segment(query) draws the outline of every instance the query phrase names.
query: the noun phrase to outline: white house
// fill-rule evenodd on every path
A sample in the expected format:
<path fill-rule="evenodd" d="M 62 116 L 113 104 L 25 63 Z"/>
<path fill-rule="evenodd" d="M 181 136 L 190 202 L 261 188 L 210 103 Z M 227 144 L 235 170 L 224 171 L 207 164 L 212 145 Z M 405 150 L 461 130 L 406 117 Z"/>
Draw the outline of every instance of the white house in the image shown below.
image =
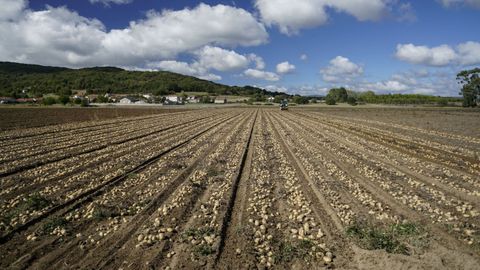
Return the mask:
<path fill-rule="evenodd" d="M 267 99 L 268 102 L 274 102 L 275 98 L 273 96 L 269 96 Z"/>
<path fill-rule="evenodd" d="M 175 95 L 170 95 L 172 96 L 166 96 L 165 101 L 164 103 L 167 104 L 173 104 L 173 105 L 177 104 L 181 104 L 182 102 L 182 98 Z"/>
<path fill-rule="evenodd" d="M 125 97 L 121 99 L 120 99 L 119 103 L 124 104 L 132 104 L 136 102 L 137 100 L 138 102 L 138 100 L 132 97 Z"/>
<path fill-rule="evenodd" d="M 227 102 L 227 98 L 223 96 L 217 96 L 214 101 L 215 104 L 226 104 Z"/>

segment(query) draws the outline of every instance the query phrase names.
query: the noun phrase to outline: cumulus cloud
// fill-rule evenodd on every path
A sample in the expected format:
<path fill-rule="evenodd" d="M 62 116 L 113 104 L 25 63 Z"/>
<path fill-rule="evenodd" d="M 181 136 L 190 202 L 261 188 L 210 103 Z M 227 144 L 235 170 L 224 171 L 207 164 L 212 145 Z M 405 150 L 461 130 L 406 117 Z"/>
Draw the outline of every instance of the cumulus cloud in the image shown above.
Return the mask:
<path fill-rule="evenodd" d="M 276 69 L 277 73 L 282 74 L 286 74 L 291 73 L 297 68 L 292 64 L 291 64 L 287 61 L 283 62 L 282 62 L 278 64 L 277 63 Z"/>
<path fill-rule="evenodd" d="M 93 4 L 98 3 L 102 3 L 106 6 L 109 6 L 111 4 L 127 4 L 133 2 L 133 0 L 88 0 Z"/>
<path fill-rule="evenodd" d="M 470 42 L 463 43 L 458 45 L 457 48 L 458 60 L 460 64 L 465 66 L 472 65 L 480 64 L 480 43 L 476 42 L 468 41 Z"/>
<path fill-rule="evenodd" d="M 229 71 L 241 69 L 247 67 L 249 63 L 249 59 L 245 56 L 237 53 L 235 51 L 223 49 L 218 47 L 206 46 L 195 53 L 199 59 L 199 64 L 208 69 L 214 69 L 220 71 Z"/>
<path fill-rule="evenodd" d="M 257 69 L 261 70 L 265 68 L 265 63 L 262 57 L 261 57 L 257 55 L 252 53 L 253 54 L 249 54 L 248 57 L 250 61 L 254 61 Z"/>
<path fill-rule="evenodd" d="M 397 46 L 396 57 L 400 60 L 416 64 L 423 64 L 433 66 L 444 66 L 450 64 L 456 57 L 456 53 L 452 48 L 447 45 L 443 45 L 436 47 L 430 48 L 426 46 L 416 46 L 412 44 L 399 44 Z"/>
<path fill-rule="evenodd" d="M 1 5 L 0 14 L 0 21 L 4 20 L 15 19 L 19 16 L 26 7 L 28 3 L 27 0 L 0 0 L 0 7 Z"/>
<path fill-rule="evenodd" d="M 436 67 L 458 64 L 465 66 L 479 64 L 480 62 L 480 43 L 470 41 L 458 45 L 455 50 L 448 45 L 441 45 L 436 47 L 418 46 L 411 44 L 399 44 L 398 43 L 395 56 L 400 60 L 414 64 L 418 64 L 430 66 L 438 66 Z"/>
<path fill-rule="evenodd" d="M 207 46 L 193 52 L 192 51 L 193 60 L 191 63 L 173 60 L 157 61 L 152 61 L 147 63 L 147 67 L 154 70 L 164 70 L 197 77 L 209 80 L 221 80 L 221 76 L 210 72 L 213 70 L 224 72 L 233 71 L 245 68 L 252 64 L 258 66 L 261 60 L 263 64 L 263 59 L 255 54 L 242 55 L 232 50 L 227 50 L 219 47 Z M 265 78 L 270 78 L 268 72 Z M 260 76 L 257 73 L 256 76 Z"/>
<path fill-rule="evenodd" d="M 376 90 L 376 91 L 385 92 L 383 91 L 394 92 L 404 91 L 409 88 L 407 85 L 400 82 L 396 80 L 389 80 L 381 82 L 377 82 L 373 84 L 367 84 L 367 87 L 369 87 Z"/>
<path fill-rule="evenodd" d="M 345 82 L 351 82 L 354 78 L 359 76 L 363 74 L 363 68 L 360 66 L 354 63 L 347 58 L 342 56 L 337 56 L 329 62 L 328 66 L 320 70 L 320 72 L 324 81 L 332 83 Z"/>
<path fill-rule="evenodd" d="M 460 5 L 467 5 L 476 8 L 480 8 L 480 0 L 438 0 L 443 6 L 448 8 L 449 7 Z"/>
<path fill-rule="evenodd" d="M 4 60 L 53 65 L 65 65 L 72 66 L 78 63 L 90 60 L 92 56 L 103 50 L 101 42 L 106 36 L 105 27 L 100 21 L 93 19 L 88 19 L 81 16 L 78 13 L 70 11 L 64 7 L 55 8 L 48 6 L 46 10 L 38 11 L 34 12 L 29 10 L 24 10 L 22 14 L 14 20 L 4 21 L 0 21 L 0 36 L 4 37 L 0 42 L 0 58 Z"/>
<path fill-rule="evenodd" d="M 289 89 L 287 87 L 283 86 L 271 85 L 266 85 L 268 86 L 263 86 L 262 88 L 261 86 L 259 87 L 268 91 L 275 92 L 284 92 L 284 93 L 288 92 Z"/>
<path fill-rule="evenodd" d="M 282 33 L 289 35 L 297 34 L 300 29 L 310 28 L 325 24 L 328 20 L 327 8 L 333 9 L 339 12 L 343 12 L 351 15 L 355 17 L 360 21 L 374 21 L 380 19 L 387 9 L 387 4 L 391 1 L 387 0 L 356 0 L 352 1 L 342 0 L 300 0 L 293 2 L 289 0 L 255 0 L 255 7 L 258 9 L 263 21 L 269 26 L 276 25 Z"/>
<path fill-rule="evenodd" d="M 458 85 L 455 79 L 455 70 L 445 68 L 440 70 L 430 71 L 425 69 L 405 71 L 394 74 L 388 79 L 375 82 L 360 81 L 351 85 L 351 89 L 358 91 L 366 91 L 370 90 L 380 94 L 391 93 L 414 94 L 424 94 L 446 96 L 457 96 L 459 90 Z"/>
<path fill-rule="evenodd" d="M 194 8 L 174 11 L 170 10 L 165 10 L 161 12 L 149 11 L 145 19 L 131 22 L 127 28 L 107 31 L 104 26 L 99 20 L 83 17 L 65 7 L 53 7 L 47 6 L 45 10 L 36 11 L 28 10 L 24 4 L 12 9 L 12 14 L 18 14 L 13 19 L 11 15 L 0 15 L 0 36 L 5 37 L 0 42 L 0 59 L 10 61 L 19 61 L 29 63 L 67 66 L 74 67 L 93 65 L 139 66 L 148 61 L 170 60 L 182 53 L 190 53 L 207 45 L 218 46 L 255 46 L 267 42 L 268 35 L 263 25 L 250 13 L 243 9 L 222 5 L 210 6 L 205 4 L 201 4 Z M 219 65 L 219 69 L 226 68 Z"/>
<path fill-rule="evenodd" d="M 244 75 L 248 76 L 248 77 L 256 79 L 260 79 L 270 81 L 276 81 L 280 80 L 280 76 L 272 72 L 270 72 L 254 69 L 248 69 L 244 71 Z"/>
<path fill-rule="evenodd" d="M 165 61 L 151 62 L 146 65 L 149 67 L 155 69 L 159 69 L 169 71 L 186 75 L 194 76 L 202 79 L 209 80 L 213 81 L 222 79 L 221 76 L 215 74 L 209 73 L 207 68 L 203 67 L 200 63 L 196 62 L 189 64 L 189 63 L 172 60 L 167 60 Z"/>

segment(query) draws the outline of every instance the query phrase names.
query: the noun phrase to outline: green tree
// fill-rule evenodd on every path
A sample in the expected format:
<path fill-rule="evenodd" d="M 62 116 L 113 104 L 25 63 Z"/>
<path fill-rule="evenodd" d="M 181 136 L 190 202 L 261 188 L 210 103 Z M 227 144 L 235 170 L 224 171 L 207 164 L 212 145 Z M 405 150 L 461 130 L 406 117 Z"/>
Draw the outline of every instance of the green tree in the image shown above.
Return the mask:
<path fill-rule="evenodd" d="M 282 100 L 287 99 L 287 96 L 283 94 L 279 95 L 276 95 L 274 98 L 274 103 L 280 103 Z"/>
<path fill-rule="evenodd" d="M 463 84 L 460 94 L 463 95 L 463 107 L 475 107 L 480 100 L 480 68 L 473 68 L 475 69 L 461 71 L 457 75 L 457 79 L 462 86 Z"/>
<path fill-rule="evenodd" d="M 43 104 L 49 106 L 47 105 L 52 105 L 56 103 L 57 102 L 55 98 L 53 97 L 47 97 L 43 98 Z"/>
<path fill-rule="evenodd" d="M 336 105 L 336 101 L 332 96 L 328 95 L 327 96 L 325 100 L 326 104 L 329 105 Z"/>
<path fill-rule="evenodd" d="M 341 88 L 334 88 L 330 89 L 328 95 L 327 93 L 327 97 L 329 96 L 335 100 L 337 102 L 346 102 L 348 97 L 348 95 L 347 90 L 343 87 L 339 87 Z"/>
<path fill-rule="evenodd" d="M 301 96 L 297 95 L 293 97 L 293 102 L 299 104 L 307 104 L 309 103 L 309 99 L 306 97 Z"/>
<path fill-rule="evenodd" d="M 354 106 L 357 105 L 357 99 L 355 97 L 351 96 L 350 95 L 347 99 L 347 103 L 350 105 Z"/>
<path fill-rule="evenodd" d="M 376 97 L 375 93 L 372 91 L 367 91 L 359 94 L 359 96 L 358 100 L 363 102 L 372 103 L 375 101 L 375 97 Z"/>
<path fill-rule="evenodd" d="M 200 103 L 212 103 L 212 99 L 207 95 L 203 96 L 200 98 Z"/>
<path fill-rule="evenodd" d="M 97 103 L 108 103 L 109 100 L 107 96 L 106 98 L 105 95 L 99 95 L 96 100 Z"/>
<path fill-rule="evenodd" d="M 58 102 L 64 105 L 65 105 L 70 102 L 70 100 L 69 96 L 63 95 L 62 95 L 58 98 Z"/>

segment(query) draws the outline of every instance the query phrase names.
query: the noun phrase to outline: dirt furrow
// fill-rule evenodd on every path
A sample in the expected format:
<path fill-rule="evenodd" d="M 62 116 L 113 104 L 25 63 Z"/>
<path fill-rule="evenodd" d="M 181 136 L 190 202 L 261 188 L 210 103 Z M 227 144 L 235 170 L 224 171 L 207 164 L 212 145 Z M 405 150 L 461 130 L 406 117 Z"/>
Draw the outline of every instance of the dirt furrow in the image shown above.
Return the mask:
<path fill-rule="evenodd" d="M 50 208 L 34 218 L 16 227 L 0 237 L 0 244 L 9 240 L 13 235 L 26 229 L 34 225 L 48 217 L 61 211 L 63 212 L 67 212 L 80 206 L 90 199 L 103 193 L 106 187 L 116 185 L 127 178 L 131 174 L 135 173 L 142 170 L 149 165 L 171 151 L 183 146 L 191 140 L 201 135 L 214 127 L 215 126 L 209 126 L 209 127 L 194 135 L 174 145 L 162 152 L 144 161 L 143 162 L 127 172 L 121 175 L 115 177 L 75 197 L 61 204 Z"/>

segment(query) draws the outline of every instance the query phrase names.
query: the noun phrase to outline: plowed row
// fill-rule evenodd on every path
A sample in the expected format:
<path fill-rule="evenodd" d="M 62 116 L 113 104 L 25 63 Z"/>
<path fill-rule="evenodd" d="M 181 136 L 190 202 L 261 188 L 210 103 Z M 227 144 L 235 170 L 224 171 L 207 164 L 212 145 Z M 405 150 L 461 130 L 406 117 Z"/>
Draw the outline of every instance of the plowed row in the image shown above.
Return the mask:
<path fill-rule="evenodd" d="M 237 109 L 233 108 L 182 112 L 9 131 L 0 134 L 0 269 L 257 269 L 358 268 L 373 269 L 396 268 L 475 269 L 480 263 L 480 162 L 475 154 L 480 151 L 480 140 L 452 132 L 439 132 L 394 123 L 338 117 L 327 113 L 300 110 L 281 111 L 270 109 Z"/>

